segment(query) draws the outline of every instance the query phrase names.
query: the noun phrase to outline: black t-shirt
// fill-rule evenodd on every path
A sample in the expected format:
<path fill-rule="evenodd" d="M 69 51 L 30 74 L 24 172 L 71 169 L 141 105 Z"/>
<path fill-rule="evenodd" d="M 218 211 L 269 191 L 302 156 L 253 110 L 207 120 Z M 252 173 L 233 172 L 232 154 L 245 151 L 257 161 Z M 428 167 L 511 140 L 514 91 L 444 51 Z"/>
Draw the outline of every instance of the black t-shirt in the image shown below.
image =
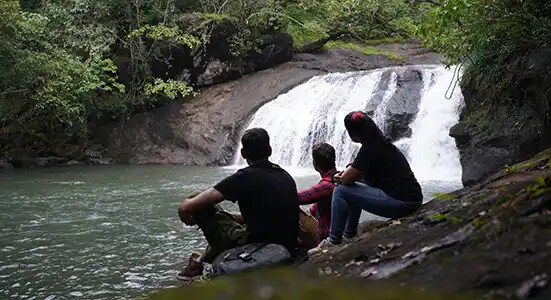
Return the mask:
<path fill-rule="evenodd" d="M 298 195 L 296 185 L 292 177 L 284 170 L 278 166 L 266 160 L 254 164 L 238 171 L 213 187 L 222 193 L 227 200 L 237 202 L 249 233 L 249 242 L 267 242 L 281 244 L 291 250 L 296 246 L 298 229 L 299 211 Z"/>
<path fill-rule="evenodd" d="M 379 188 L 394 199 L 406 202 L 422 202 L 423 197 L 421 188 L 412 171 L 407 160 L 400 150 L 390 143 L 367 143 L 361 147 L 357 156 L 352 164 L 353 167 L 361 171 L 366 184 Z"/>

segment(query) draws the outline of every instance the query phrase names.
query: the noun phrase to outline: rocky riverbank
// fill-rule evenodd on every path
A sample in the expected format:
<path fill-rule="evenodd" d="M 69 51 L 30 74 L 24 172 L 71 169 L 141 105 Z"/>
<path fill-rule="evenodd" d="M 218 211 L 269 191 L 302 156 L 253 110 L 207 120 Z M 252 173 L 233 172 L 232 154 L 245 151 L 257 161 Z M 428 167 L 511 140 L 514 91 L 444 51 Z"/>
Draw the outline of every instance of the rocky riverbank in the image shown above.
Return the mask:
<path fill-rule="evenodd" d="M 361 225 L 362 233 L 351 242 L 330 249 L 313 257 L 296 270 L 261 271 L 242 276 L 216 279 L 204 285 L 165 290 L 151 299 L 178 299 L 184 295 L 188 299 L 305 299 L 311 297 L 320 297 L 324 299 L 363 299 L 368 298 L 383 299 L 550 299 L 551 292 L 551 148 L 528 160 L 499 171 L 479 183 L 446 195 L 441 195 L 425 205 L 412 216 L 397 220 L 367 222 Z"/>

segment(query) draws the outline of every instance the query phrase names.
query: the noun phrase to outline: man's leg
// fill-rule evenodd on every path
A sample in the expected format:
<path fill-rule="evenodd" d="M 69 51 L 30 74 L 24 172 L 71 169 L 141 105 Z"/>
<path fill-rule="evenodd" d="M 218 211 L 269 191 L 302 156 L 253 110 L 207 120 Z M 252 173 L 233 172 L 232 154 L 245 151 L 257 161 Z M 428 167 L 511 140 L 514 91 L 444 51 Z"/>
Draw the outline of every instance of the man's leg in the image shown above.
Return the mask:
<path fill-rule="evenodd" d="M 197 224 L 202 231 L 208 243 L 208 247 L 201 258 L 202 263 L 203 262 L 211 263 L 218 255 L 227 250 L 246 243 L 247 237 L 246 227 L 235 220 L 230 213 L 223 210 L 219 205 L 215 205 L 198 213 L 193 216 Z"/>
<path fill-rule="evenodd" d="M 379 189 L 362 183 L 356 183 L 351 185 L 340 185 L 335 188 L 333 196 L 332 215 L 330 238 L 332 243 L 337 244 L 341 242 L 343 234 L 347 237 L 351 237 L 356 236 L 361 210 L 365 210 L 376 215 L 389 218 L 395 218 L 404 216 L 415 210 L 405 205 L 400 201 L 394 199 Z"/>
<path fill-rule="evenodd" d="M 317 220 L 313 216 L 309 215 L 301 209 L 300 210 L 299 220 L 298 241 L 297 245 L 300 247 L 304 247 L 310 249 L 314 247 L 318 244 L 320 236 L 319 229 L 319 225 Z"/>
<path fill-rule="evenodd" d="M 205 209 L 193 215 L 193 219 L 202 231 L 208 243 L 208 245 L 204 253 L 201 255 L 194 253 L 189 258 L 188 264 L 184 270 L 178 274 L 178 279 L 186 281 L 203 274 L 203 262 L 210 263 L 220 254 L 227 250 L 246 243 L 247 237 L 246 226 L 239 223 L 228 213 L 222 210 L 219 205 L 216 205 Z"/>
<path fill-rule="evenodd" d="M 348 202 L 344 198 L 345 193 L 342 191 L 348 187 L 344 185 L 340 185 L 335 188 L 333 195 L 331 214 L 331 222 L 329 240 L 334 244 L 340 244 L 342 240 L 343 233 L 349 217 L 351 208 Z"/>

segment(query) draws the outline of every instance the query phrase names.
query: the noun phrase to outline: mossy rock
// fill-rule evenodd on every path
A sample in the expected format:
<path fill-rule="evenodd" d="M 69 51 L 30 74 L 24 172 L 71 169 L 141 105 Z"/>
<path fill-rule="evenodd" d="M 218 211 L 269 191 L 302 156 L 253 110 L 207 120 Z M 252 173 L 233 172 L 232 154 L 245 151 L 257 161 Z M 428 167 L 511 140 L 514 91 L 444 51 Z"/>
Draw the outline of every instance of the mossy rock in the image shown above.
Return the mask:
<path fill-rule="evenodd" d="M 242 300 L 251 299 L 343 299 L 349 300 L 366 299 L 389 300 L 394 299 L 421 300 L 453 300 L 482 299 L 474 295 L 447 294 L 410 287 L 398 287 L 378 282 L 376 284 L 359 279 L 313 276 L 291 269 L 275 269 L 253 272 L 231 277 L 219 278 L 203 284 L 191 285 L 164 290 L 150 297 L 149 300 L 168 300 L 179 299 L 194 300 L 223 299 L 227 300 L 236 299 Z"/>
<path fill-rule="evenodd" d="M 356 43 L 352 42 L 336 41 L 329 41 L 325 46 L 326 49 L 337 48 L 343 48 L 355 51 L 367 55 L 383 55 L 392 60 L 399 62 L 404 62 L 405 58 L 392 51 L 387 50 L 383 50 L 371 45 Z"/>

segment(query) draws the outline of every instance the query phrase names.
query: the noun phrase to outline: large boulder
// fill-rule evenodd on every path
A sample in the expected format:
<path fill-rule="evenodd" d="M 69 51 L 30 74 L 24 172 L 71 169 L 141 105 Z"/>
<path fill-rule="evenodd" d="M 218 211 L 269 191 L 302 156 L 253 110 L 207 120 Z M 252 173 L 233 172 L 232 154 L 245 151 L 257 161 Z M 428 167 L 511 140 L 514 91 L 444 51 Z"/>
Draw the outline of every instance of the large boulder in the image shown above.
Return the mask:
<path fill-rule="evenodd" d="M 375 94 L 365 110 L 376 119 L 384 133 L 393 140 L 397 140 L 411 135 L 410 123 L 413 121 L 419 109 L 419 104 L 422 96 L 423 84 L 423 80 L 432 80 L 429 78 L 423 78 L 423 73 L 421 69 L 411 68 L 395 68 L 387 70 L 383 73 L 380 80 Z M 394 84 L 394 87 L 389 86 Z"/>
<path fill-rule="evenodd" d="M 450 135 L 455 138 L 460 152 L 460 158 L 463 169 L 463 183 L 467 185 L 476 182 L 492 172 L 516 161 L 525 159 L 545 148 L 551 146 L 551 48 L 532 51 L 511 61 L 507 72 L 500 82 L 489 85 L 484 79 L 467 74 L 462 82 L 462 89 L 466 106 L 461 115 L 460 122 L 450 130 Z"/>
<path fill-rule="evenodd" d="M 0 159 L 0 169 L 12 169 L 13 167 L 13 165 L 6 159 Z"/>
<path fill-rule="evenodd" d="M 225 58 L 210 56 L 209 60 L 201 73 L 197 76 L 196 83 L 199 86 L 206 86 L 239 78 L 246 74 L 256 71 L 263 70 L 277 65 L 284 62 L 291 60 L 293 56 L 293 42 L 291 37 L 285 33 L 275 33 L 262 36 L 262 41 L 258 46 L 259 51 L 251 51 L 246 55 L 242 57 L 234 57 L 230 56 Z"/>
<path fill-rule="evenodd" d="M 259 72 L 235 81 L 204 88 L 197 97 L 183 102 L 171 104 L 148 112 L 134 115 L 127 119 L 106 124 L 94 129 L 93 139 L 104 146 L 104 156 L 113 158 L 115 163 L 150 164 L 175 164 L 198 165 L 228 164 L 232 161 L 235 147 L 243 126 L 251 115 L 262 105 L 313 76 L 322 73 L 314 70 L 299 69 L 288 66 L 281 66 L 275 68 Z"/>

